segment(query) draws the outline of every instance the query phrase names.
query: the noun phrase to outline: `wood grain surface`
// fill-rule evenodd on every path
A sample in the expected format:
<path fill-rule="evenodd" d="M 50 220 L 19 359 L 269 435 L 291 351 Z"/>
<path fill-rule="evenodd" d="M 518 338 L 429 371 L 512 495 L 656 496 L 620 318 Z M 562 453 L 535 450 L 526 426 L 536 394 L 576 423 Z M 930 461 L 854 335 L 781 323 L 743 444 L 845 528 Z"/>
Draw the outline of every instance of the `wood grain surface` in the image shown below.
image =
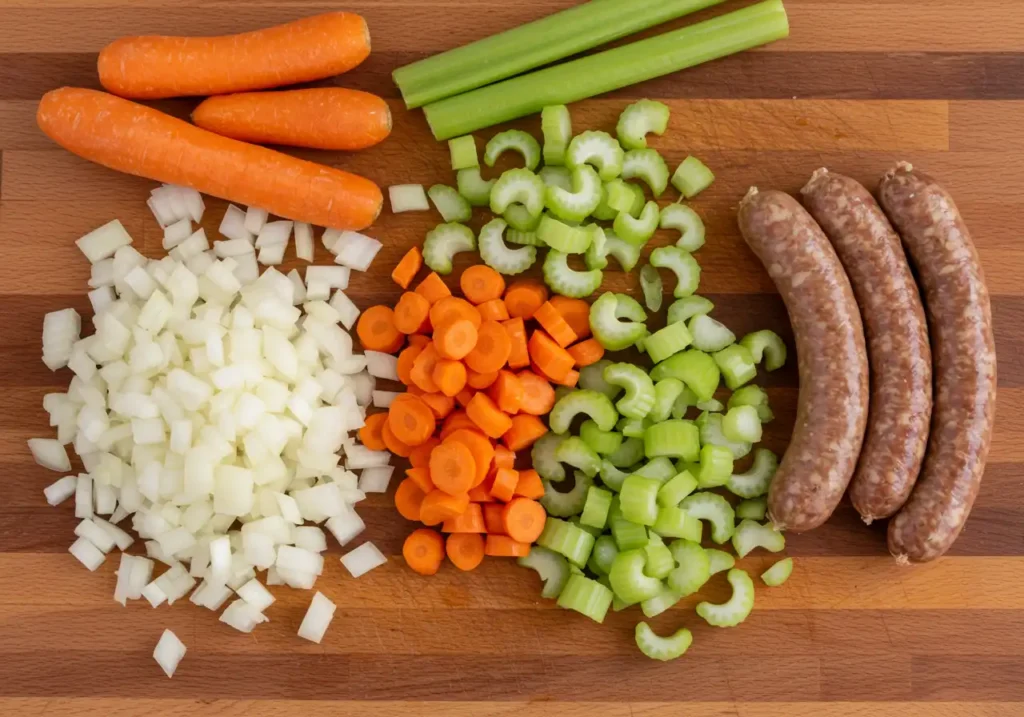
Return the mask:
<path fill-rule="evenodd" d="M 374 495 L 363 506 L 367 535 L 391 557 L 388 565 L 356 581 L 333 558 L 316 586 L 340 606 L 322 645 L 312 645 L 294 635 L 312 593 L 276 588 L 270 623 L 245 636 L 217 622 L 216 614 L 185 604 L 153 610 L 142 600 L 123 608 L 112 600 L 114 559 L 89 574 L 67 552 L 75 522 L 70 504 L 50 509 L 41 492 L 55 475 L 33 464 L 25 439 L 50 434 L 41 396 L 67 387 L 69 371 L 49 372 L 39 360 L 43 314 L 71 305 L 87 316 L 87 263 L 72 243 L 79 235 L 117 216 L 148 255 L 159 256 L 161 232 L 144 204 L 152 183 L 90 165 L 53 146 L 34 126 L 35 105 L 41 93 L 64 84 L 98 88 L 94 62 L 101 46 L 123 34 L 210 34 L 247 30 L 330 9 L 356 10 L 369 21 L 375 50 L 364 66 L 329 82 L 374 91 L 392 102 L 396 131 L 382 146 L 356 155 L 297 152 L 388 184 L 451 182 L 446 146 L 433 142 L 420 112 L 404 112 L 388 73 L 406 62 L 547 14 L 576 0 L 354 0 L 349 4 L 284 0 L 0 0 L 0 715 L 272 715 L 649 717 L 714 715 L 752 717 L 1020 717 L 1024 712 L 1024 248 L 1020 241 L 1024 201 L 1024 16 L 1019 0 L 787 0 L 793 36 L 784 42 L 572 106 L 574 127 L 610 129 L 628 99 L 660 98 L 672 108 L 670 131 L 653 143 L 673 166 L 692 152 L 714 169 L 719 180 L 693 203 L 708 224 L 701 291 L 717 302 L 716 315 L 738 332 L 767 327 L 790 337 L 785 311 L 766 274 L 737 234 L 734 208 L 749 184 L 795 191 L 819 165 L 849 174 L 872 186 L 896 159 L 909 160 L 947 183 L 973 231 L 993 295 L 1000 401 L 992 450 L 981 493 L 966 529 L 948 557 L 929 565 L 899 569 L 884 549 L 884 525 L 864 526 L 846 502 L 824 528 L 787 540 L 797 568 L 784 588 L 758 590 L 755 613 L 737 630 L 712 629 L 694 616 L 692 598 L 653 621 L 659 631 L 690 626 L 695 642 L 685 659 L 662 665 L 640 656 L 631 637 L 639 612 L 611 613 L 603 626 L 539 600 L 536 576 L 495 558 L 470 575 L 446 568 L 432 580 L 415 576 L 400 562 L 400 545 L 410 526 L 395 513 L 389 496 Z M 385 214 L 370 233 L 386 244 L 368 275 L 354 275 L 350 294 L 362 307 L 396 300 L 399 291 L 386 277 L 399 257 L 438 219 L 425 213 Z M 765 381 L 778 417 L 767 430 L 767 446 L 782 451 L 793 423 L 797 385 L 792 363 Z M 165 626 L 181 636 L 189 650 L 173 680 L 167 680 L 150 656 Z M 605 289 L 637 291 L 636 277 L 608 270 Z M 203 225 L 214 232 L 226 205 L 212 199 Z M 699 596 L 719 601 L 729 590 L 720 575 Z M 157 106 L 185 117 L 194 101 L 157 102 Z M 772 560 L 753 556 L 741 564 L 758 571 Z M 513 125 L 539 132 L 536 117 Z M 659 233 L 652 247 L 672 241 Z"/>

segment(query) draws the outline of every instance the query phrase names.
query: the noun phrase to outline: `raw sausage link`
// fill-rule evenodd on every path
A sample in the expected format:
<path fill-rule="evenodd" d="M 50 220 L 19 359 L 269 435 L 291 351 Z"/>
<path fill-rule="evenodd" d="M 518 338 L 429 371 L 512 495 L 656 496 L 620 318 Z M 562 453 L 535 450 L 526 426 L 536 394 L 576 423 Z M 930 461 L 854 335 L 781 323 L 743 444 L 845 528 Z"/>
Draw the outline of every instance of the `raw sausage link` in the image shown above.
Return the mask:
<path fill-rule="evenodd" d="M 920 477 L 908 503 L 888 526 L 888 549 L 901 561 L 930 561 L 946 553 L 961 531 L 979 490 L 993 427 L 996 392 L 996 363 L 989 296 L 978 256 L 968 231 L 950 195 L 930 177 L 902 162 L 884 176 L 879 191 L 881 204 L 900 233 L 921 282 L 931 332 L 935 375 L 935 402 L 931 432 Z"/>
<path fill-rule="evenodd" d="M 864 435 L 868 405 L 868 366 L 861 318 L 848 279 L 831 245 L 813 219 L 794 198 L 782 192 L 751 189 L 740 205 L 739 224 L 745 240 L 765 266 L 781 294 L 787 308 L 796 339 L 800 385 L 798 409 L 792 440 L 772 482 L 769 496 L 769 516 L 782 530 L 805 531 L 825 523 L 842 497 L 854 471 Z"/>
<path fill-rule="evenodd" d="M 932 407 L 932 365 L 926 321 L 917 285 L 912 275 L 898 237 L 870 192 L 854 179 L 819 168 L 801 191 L 806 207 L 828 237 L 848 275 L 863 318 L 868 348 L 871 391 L 867 433 L 849 492 L 852 503 L 866 523 L 895 514 L 907 500 L 919 474 L 927 440 Z"/>

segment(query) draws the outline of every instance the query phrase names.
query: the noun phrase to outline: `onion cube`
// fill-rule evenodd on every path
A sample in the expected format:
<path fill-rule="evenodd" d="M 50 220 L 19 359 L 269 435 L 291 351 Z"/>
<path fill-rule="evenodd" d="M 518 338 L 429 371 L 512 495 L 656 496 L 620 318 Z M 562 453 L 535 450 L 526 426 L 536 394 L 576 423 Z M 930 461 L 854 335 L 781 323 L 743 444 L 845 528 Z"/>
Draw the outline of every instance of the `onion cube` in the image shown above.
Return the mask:
<path fill-rule="evenodd" d="M 319 644 L 331 622 L 337 606 L 317 590 L 298 630 L 299 637 L 310 641 Z"/>
<path fill-rule="evenodd" d="M 172 677 L 178 665 L 186 653 L 187 648 L 171 630 L 165 629 L 153 652 L 153 658 L 160 666 L 168 677 Z"/>
<path fill-rule="evenodd" d="M 69 552 L 85 566 L 91 571 L 95 571 L 105 560 L 105 554 L 91 542 L 87 539 L 83 537 L 79 537 L 69 548 Z"/>
<path fill-rule="evenodd" d="M 65 472 L 71 469 L 70 461 L 65 448 L 60 442 L 54 439 L 34 438 L 28 440 L 28 446 L 36 463 L 52 471 Z"/>
<path fill-rule="evenodd" d="M 262 612 L 275 601 L 274 596 L 255 578 L 242 585 L 236 592 L 238 596 L 258 611 Z"/>
<path fill-rule="evenodd" d="M 341 562 L 354 578 L 360 577 L 367 572 L 386 563 L 387 559 L 379 549 L 371 542 L 366 542 L 340 558 Z"/>
<path fill-rule="evenodd" d="M 132 244 L 132 239 L 119 220 L 115 219 L 81 237 L 75 242 L 78 247 L 91 263 L 94 263 L 112 257 L 117 249 Z"/>

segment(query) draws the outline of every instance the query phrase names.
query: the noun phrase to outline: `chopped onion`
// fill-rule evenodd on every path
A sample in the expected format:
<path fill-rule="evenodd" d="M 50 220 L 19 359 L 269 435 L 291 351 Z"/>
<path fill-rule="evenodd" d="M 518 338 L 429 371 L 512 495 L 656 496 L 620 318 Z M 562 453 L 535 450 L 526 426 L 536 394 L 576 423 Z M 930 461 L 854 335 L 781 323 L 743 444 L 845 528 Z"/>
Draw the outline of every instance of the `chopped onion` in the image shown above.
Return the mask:
<path fill-rule="evenodd" d="M 220 615 L 220 621 L 225 623 L 239 631 L 245 633 L 250 633 L 259 624 L 267 621 L 267 618 L 258 610 L 254 608 L 242 599 L 239 599 L 232 602 L 224 612 Z"/>
<path fill-rule="evenodd" d="M 186 653 L 187 648 L 171 630 L 165 629 L 153 652 L 153 657 L 168 677 L 171 678 Z"/>
<path fill-rule="evenodd" d="M 75 476 L 64 476 L 44 489 L 44 495 L 49 505 L 56 506 L 71 497 L 76 492 L 77 480 Z"/>
<path fill-rule="evenodd" d="M 252 607 L 261 613 L 275 601 L 274 597 L 257 579 L 252 579 L 235 591 L 238 595 L 241 598 Z"/>
<path fill-rule="evenodd" d="M 404 184 L 389 186 L 389 195 L 393 214 L 411 211 L 424 211 L 429 210 L 429 203 L 422 185 L 416 184 Z"/>
<path fill-rule="evenodd" d="M 93 516 L 92 480 L 91 476 L 84 474 L 80 474 L 77 478 L 76 484 L 75 503 L 75 518 L 85 519 Z"/>
<path fill-rule="evenodd" d="M 354 578 L 358 578 L 376 567 L 386 564 L 387 559 L 381 551 L 371 542 L 366 542 L 340 558 L 341 562 Z"/>
<path fill-rule="evenodd" d="M 347 296 L 342 290 L 336 290 L 329 303 L 339 315 L 339 319 L 342 324 L 347 330 L 351 330 L 360 314 L 360 310 Z"/>
<path fill-rule="evenodd" d="M 394 466 L 385 466 L 383 467 L 377 467 L 367 468 L 363 470 L 360 476 L 358 486 L 363 493 L 384 493 L 386 492 L 394 471 Z"/>
<path fill-rule="evenodd" d="M 64 472 L 71 470 L 70 460 L 63 445 L 59 441 L 52 439 L 34 438 L 28 440 L 28 445 L 35 461 L 40 465 L 53 471 Z"/>
<path fill-rule="evenodd" d="M 93 517 L 92 522 L 105 532 L 114 542 L 120 550 L 124 551 L 134 543 L 134 538 L 128 533 L 112 523 L 97 517 Z"/>
<path fill-rule="evenodd" d="M 178 246 L 193 234 L 192 223 L 191 218 L 182 218 L 165 227 L 164 230 L 162 245 L 165 250 L 169 250 Z"/>
<path fill-rule="evenodd" d="M 247 207 L 244 215 L 243 226 L 246 231 L 253 235 L 258 235 L 266 224 L 268 217 L 268 211 L 254 207 Z"/>
<path fill-rule="evenodd" d="M 205 579 L 196 590 L 192 594 L 189 599 L 195 604 L 213 611 L 219 610 L 227 600 L 231 597 L 233 593 L 232 589 L 225 584 L 217 585 L 209 584 Z"/>
<path fill-rule="evenodd" d="M 336 289 L 344 290 L 348 287 L 350 276 L 350 268 L 343 266 L 309 266 L 306 270 L 307 293 L 314 284 L 326 286 L 327 290 Z M 308 300 L 326 300 L 329 296 L 329 292 L 327 296 L 313 298 L 308 296 Z"/>
<path fill-rule="evenodd" d="M 365 530 L 365 524 L 358 514 L 352 508 L 348 508 L 345 512 L 340 515 L 332 517 L 326 521 L 325 526 L 338 542 L 343 547 L 355 537 Z"/>
<path fill-rule="evenodd" d="M 398 392 L 374 390 L 372 393 L 372 405 L 375 407 L 384 408 L 388 408 L 392 402 L 399 394 Z"/>
<path fill-rule="evenodd" d="M 230 240 L 239 239 L 251 244 L 253 240 L 253 233 L 249 232 L 245 227 L 246 213 L 234 205 L 229 204 L 223 219 L 219 227 L 218 232 L 223 236 Z"/>
<path fill-rule="evenodd" d="M 292 540 L 296 547 L 309 551 L 317 553 L 323 553 L 327 548 L 326 536 L 322 529 L 316 526 L 296 526 L 292 532 Z"/>
<path fill-rule="evenodd" d="M 366 358 L 367 369 L 371 376 L 395 381 L 399 380 L 397 369 L 397 356 L 381 352 L 368 350 L 364 352 Z"/>
<path fill-rule="evenodd" d="M 79 238 L 75 243 L 90 262 L 94 264 L 102 260 L 112 257 L 117 249 L 123 246 L 129 246 L 133 240 L 119 220 L 115 219 Z"/>
<path fill-rule="evenodd" d="M 298 630 L 298 636 L 310 641 L 319 644 L 331 622 L 337 606 L 317 590 Z"/>
<path fill-rule="evenodd" d="M 335 262 L 351 269 L 364 272 L 368 269 L 383 243 L 354 231 L 343 231 L 335 241 L 331 250 L 336 256 Z"/>
<path fill-rule="evenodd" d="M 294 227 L 294 234 L 296 250 L 296 255 L 298 259 L 308 262 L 314 262 L 314 249 L 313 230 L 310 224 L 299 222 L 295 222 Z"/>
<path fill-rule="evenodd" d="M 346 451 L 348 469 L 354 470 L 377 467 L 381 467 L 389 465 L 391 453 L 384 451 L 375 451 L 360 445 L 354 445 Z"/>
<path fill-rule="evenodd" d="M 110 552 L 115 545 L 114 538 L 90 519 L 84 519 L 76 527 L 74 531 L 75 535 L 86 539 L 102 552 L 105 554 Z"/>
<path fill-rule="evenodd" d="M 69 552 L 85 566 L 91 571 L 95 571 L 105 560 L 105 554 L 91 542 L 87 539 L 79 536 L 69 548 Z"/>
<path fill-rule="evenodd" d="M 286 246 L 291 236 L 293 225 L 292 221 L 283 220 L 265 223 L 257 233 L 258 235 L 255 242 L 255 247 L 258 249 L 274 246 L 281 246 L 283 255 L 283 247 Z"/>
<path fill-rule="evenodd" d="M 248 240 L 239 238 L 222 241 L 216 241 L 213 248 L 215 254 L 218 258 L 237 257 L 253 253 L 255 251 L 253 246 Z"/>

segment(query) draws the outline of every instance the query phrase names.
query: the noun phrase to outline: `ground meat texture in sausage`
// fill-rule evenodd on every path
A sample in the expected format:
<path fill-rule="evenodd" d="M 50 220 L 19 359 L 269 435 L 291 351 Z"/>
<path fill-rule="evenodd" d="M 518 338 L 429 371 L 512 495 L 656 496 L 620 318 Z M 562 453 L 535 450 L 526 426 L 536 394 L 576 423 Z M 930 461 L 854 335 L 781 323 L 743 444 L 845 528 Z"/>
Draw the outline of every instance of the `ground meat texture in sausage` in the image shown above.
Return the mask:
<path fill-rule="evenodd" d="M 989 296 L 978 256 L 968 231 L 950 195 L 930 177 L 902 162 L 884 176 L 879 189 L 880 202 L 902 237 L 922 287 L 931 336 L 935 379 L 934 406 L 930 436 L 919 479 L 907 504 L 890 523 L 888 534 L 889 549 L 900 561 L 925 562 L 945 554 L 961 532 L 979 490 L 992 432 L 996 394 L 996 363 Z"/>
<path fill-rule="evenodd" d="M 792 439 L 770 487 L 769 516 L 782 529 L 801 531 L 812 529 L 826 521 L 840 501 L 854 471 L 864 435 L 868 405 L 868 369 L 862 321 L 849 282 L 836 253 L 814 220 L 794 198 L 782 192 L 751 190 L 740 204 L 739 225 L 745 240 L 765 266 L 785 302 L 796 340 L 800 386 L 797 415 Z"/>
<path fill-rule="evenodd" d="M 870 403 L 865 440 L 849 491 L 851 501 L 866 523 L 892 516 L 904 505 L 918 477 L 927 441 L 932 405 L 932 363 L 926 321 L 918 289 L 895 231 L 869 191 L 854 179 L 819 168 L 802 190 L 803 202 L 831 242 L 851 282 L 864 324 L 870 367 Z"/>

